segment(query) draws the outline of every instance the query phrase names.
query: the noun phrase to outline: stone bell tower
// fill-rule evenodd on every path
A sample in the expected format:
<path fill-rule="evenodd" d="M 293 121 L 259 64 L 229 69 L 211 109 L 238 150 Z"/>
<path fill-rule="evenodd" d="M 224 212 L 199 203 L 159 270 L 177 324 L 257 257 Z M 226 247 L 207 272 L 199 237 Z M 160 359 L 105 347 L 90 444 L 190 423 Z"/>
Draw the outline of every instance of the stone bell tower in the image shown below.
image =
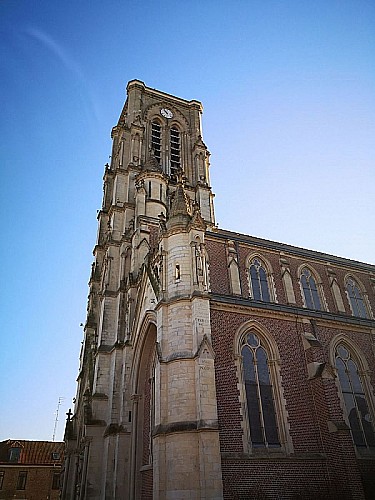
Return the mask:
<path fill-rule="evenodd" d="M 222 499 L 222 488 L 213 351 L 211 345 L 209 297 L 209 273 L 205 245 L 205 231 L 214 226 L 213 196 L 209 179 L 209 153 L 202 139 L 201 122 L 202 105 L 196 100 L 187 101 L 147 87 L 141 81 L 133 80 L 127 85 L 127 98 L 117 125 L 112 130 L 113 145 L 111 163 L 105 168 L 103 204 L 98 216 L 99 226 L 91 275 L 84 343 L 82 348 L 77 394 L 73 415 L 69 414 L 66 429 L 67 454 L 63 490 L 63 499 L 181 499 Z"/>

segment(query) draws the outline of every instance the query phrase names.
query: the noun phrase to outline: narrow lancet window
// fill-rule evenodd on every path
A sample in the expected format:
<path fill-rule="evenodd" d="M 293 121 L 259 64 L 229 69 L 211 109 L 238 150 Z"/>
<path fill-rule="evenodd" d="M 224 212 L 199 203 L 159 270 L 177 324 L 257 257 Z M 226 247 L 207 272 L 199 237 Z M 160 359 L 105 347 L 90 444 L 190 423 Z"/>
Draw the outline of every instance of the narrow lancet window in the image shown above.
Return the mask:
<path fill-rule="evenodd" d="M 254 259 L 250 266 L 250 274 L 251 290 L 252 298 L 255 300 L 270 302 L 270 296 L 266 270 L 258 259 Z"/>
<path fill-rule="evenodd" d="M 310 309 L 321 310 L 321 303 L 317 287 L 315 280 L 308 268 L 304 268 L 300 277 L 306 307 Z"/>
<path fill-rule="evenodd" d="M 353 316 L 364 318 L 368 318 L 366 307 L 364 301 L 360 288 L 356 282 L 353 278 L 348 278 L 346 282 L 346 287 L 348 294 L 351 306 Z"/>
<path fill-rule="evenodd" d="M 178 264 L 176 264 L 175 269 L 175 280 L 178 281 L 181 279 L 180 265 Z"/>

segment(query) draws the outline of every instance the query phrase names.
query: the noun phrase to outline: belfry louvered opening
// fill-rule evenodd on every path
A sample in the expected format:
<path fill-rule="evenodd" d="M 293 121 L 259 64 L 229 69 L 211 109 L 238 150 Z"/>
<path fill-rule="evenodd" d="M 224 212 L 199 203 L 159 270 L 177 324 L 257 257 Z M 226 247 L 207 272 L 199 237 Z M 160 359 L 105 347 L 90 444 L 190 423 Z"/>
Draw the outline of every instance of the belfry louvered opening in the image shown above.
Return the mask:
<path fill-rule="evenodd" d="M 171 154 L 170 171 L 171 175 L 176 175 L 177 171 L 181 165 L 181 154 L 180 137 L 180 133 L 177 127 L 173 126 L 170 131 L 170 156 Z"/>
<path fill-rule="evenodd" d="M 151 140 L 151 147 L 153 151 L 155 157 L 160 164 L 161 156 L 161 128 L 160 124 L 156 121 L 152 121 Z"/>

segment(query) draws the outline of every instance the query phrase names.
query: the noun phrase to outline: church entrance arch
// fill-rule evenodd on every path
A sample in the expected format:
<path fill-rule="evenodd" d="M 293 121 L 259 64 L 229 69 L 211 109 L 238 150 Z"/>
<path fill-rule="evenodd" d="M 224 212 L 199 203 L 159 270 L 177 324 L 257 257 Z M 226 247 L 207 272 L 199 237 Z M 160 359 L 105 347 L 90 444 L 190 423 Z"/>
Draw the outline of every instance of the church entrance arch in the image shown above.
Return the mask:
<path fill-rule="evenodd" d="M 135 397 L 137 400 L 137 410 L 134 416 L 135 420 L 133 428 L 134 472 L 135 477 L 134 498 L 141 500 L 152 500 L 153 496 L 153 464 L 152 433 L 154 425 L 155 391 L 155 373 L 156 351 L 156 324 L 150 323 L 147 328 L 143 340 L 140 354 L 137 360 L 137 366 L 135 366 L 136 377 L 135 390 Z"/>

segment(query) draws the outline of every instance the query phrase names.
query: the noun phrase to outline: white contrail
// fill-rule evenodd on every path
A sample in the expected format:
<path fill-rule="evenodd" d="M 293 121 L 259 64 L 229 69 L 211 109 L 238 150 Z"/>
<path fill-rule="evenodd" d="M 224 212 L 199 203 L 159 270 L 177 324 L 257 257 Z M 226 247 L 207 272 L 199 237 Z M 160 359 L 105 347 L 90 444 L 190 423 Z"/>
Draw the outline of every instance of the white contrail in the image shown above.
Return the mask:
<path fill-rule="evenodd" d="M 84 87 L 87 98 L 89 108 L 93 113 L 89 112 L 90 120 L 91 122 L 92 113 L 99 122 L 95 101 L 92 97 L 88 82 L 80 66 L 69 53 L 62 44 L 59 43 L 48 34 L 35 27 L 30 27 L 25 30 L 27 35 L 37 40 L 58 58 L 66 69 L 72 73 Z"/>

